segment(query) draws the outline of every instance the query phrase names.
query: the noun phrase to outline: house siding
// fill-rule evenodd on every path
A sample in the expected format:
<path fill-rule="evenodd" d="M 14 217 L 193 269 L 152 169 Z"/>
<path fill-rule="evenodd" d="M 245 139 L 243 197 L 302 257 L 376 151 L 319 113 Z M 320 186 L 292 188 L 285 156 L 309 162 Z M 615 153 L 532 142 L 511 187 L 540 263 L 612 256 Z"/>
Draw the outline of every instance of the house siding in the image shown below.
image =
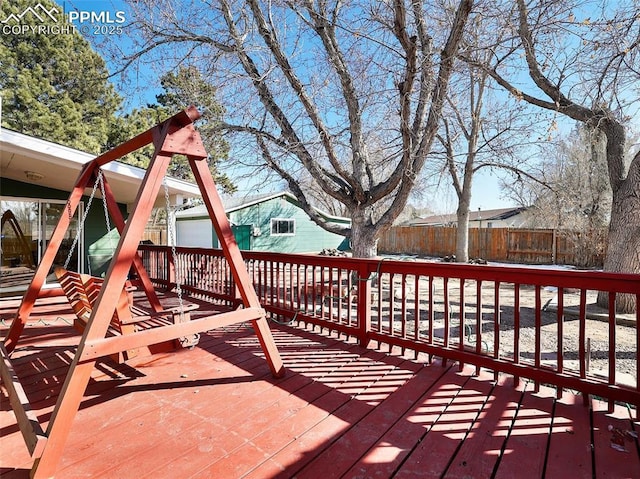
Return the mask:
<path fill-rule="evenodd" d="M 525 207 L 515 207 L 513 208 L 504 208 L 495 210 L 473 211 L 470 212 L 469 225 L 469 229 L 480 228 L 520 228 L 527 227 L 529 222 L 529 215 Z M 454 214 L 446 214 L 444 215 L 436 215 L 412 221 L 407 226 L 456 227 L 458 217 Z"/>
<path fill-rule="evenodd" d="M 227 215 L 232 225 L 236 228 L 246 226 L 250 226 L 255 233 L 251 235 L 249 248 L 254 251 L 264 251 L 288 253 L 317 253 L 324 249 L 346 249 L 347 242 L 343 236 L 328 232 L 313 222 L 306 213 L 289 196 L 279 196 L 228 212 Z M 291 235 L 271 235 L 271 219 L 295 219 L 295 233 Z M 200 215 L 177 217 L 178 232 L 186 230 L 188 224 L 202 228 L 201 223 L 202 219 L 208 217 Z M 178 234 L 178 244 L 182 246 L 188 246 L 182 242 L 188 237 Z M 219 247 L 219 243 L 213 231 L 213 247 Z M 348 220 L 344 219 L 344 224 L 348 226 Z"/>
<path fill-rule="evenodd" d="M 261 231 L 259 236 L 253 235 L 251 239 L 251 249 L 255 251 L 267 251 L 287 253 L 295 253 L 318 252 L 324 249 L 337 248 L 344 242 L 344 237 L 328 232 L 313 222 L 303 210 L 284 196 L 265 201 L 230 213 L 230 221 L 236 225 L 251 225 Z M 295 235 L 271 235 L 271 222 L 274 218 L 295 220 Z"/>

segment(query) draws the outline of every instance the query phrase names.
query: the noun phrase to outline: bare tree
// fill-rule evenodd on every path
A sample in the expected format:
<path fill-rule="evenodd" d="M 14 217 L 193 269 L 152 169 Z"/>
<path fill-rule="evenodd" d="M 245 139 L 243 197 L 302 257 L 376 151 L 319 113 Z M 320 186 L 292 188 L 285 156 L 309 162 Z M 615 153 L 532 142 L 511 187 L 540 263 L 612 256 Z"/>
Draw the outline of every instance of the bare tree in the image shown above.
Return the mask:
<path fill-rule="evenodd" d="M 526 178 L 520 182 L 516 182 L 503 186 L 513 199 L 526 198 L 525 202 L 520 204 L 529 206 L 527 217 L 533 227 L 558 229 L 573 247 L 577 266 L 593 266 L 596 260 L 603 257 L 606 240 L 606 230 L 610 219 L 612 195 L 608 179 L 604 139 L 599 129 L 594 131 L 580 124 L 568 135 L 561 135 L 556 142 L 541 144 L 540 155 L 543 159 L 540 165 L 540 171 L 535 182 Z"/>
<path fill-rule="evenodd" d="M 226 108 L 228 121 L 222 126 L 226 132 L 252 139 L 265 164 L 283 178 L 311 218 L 325 229 L 351 237 L 354 257 L 375 256 L 378 235 L 390 226 L 404 208 L 433 143 L 453 65 L 473 1 L 462 0 L 454 7 L 444 0 L 422 2 L 402 0 L 341 2 L 300 0 L 194 2 L 177 10 L 167 1 L 139 0 L 135 4 L 136 24 L 145 41 L 127 59 L 131 63 L 159 57 L 198 66 L 219 88 L 219 95 Z M 329 197 L 345 206 L 352 220 L 350 230 L 327 223 L 315 211 L 300 179 L 311 180 Z"/>
<path fill-rule="evenodd" d="M 557 142 L 545 144 L 541 150 L 541 154 L 544 158 L 541 164 L 540 178 L 544 183 L 526 181 L 518 185 L 511 185 L 512 189 L 518 190 L 516 196 L 526 196 L 531 206 L 529 218 L 537 227 L 579 231 L 597 229 L 604 229 L 608 226 L 611 212 L 611 189 L 607 176 L 607 165 L 604 153 L 605 147 L 603 135 L 599 130 L 592 131 L 583 126 L 579 126 L 568 135 L 559 138 Z"/>
<path fill-rule="evenodd" d="M 562 0 L 518 0 L 496 6 L 504 11 L 505 24 L 495 26 L 514 32 L 511 41 L 497 45 L 483 45 L 493 53 L 492 68 L 478 58 L 467 58 L 476 66 L 484 65 L 494 80 L 519 100 L 544 110 L 581 122 L 604 135 L 609 180 L 613 196 L 608 236 L 608 245 L 604 267 L 606 271 L 636 273 L 640 271 L 640 151 L 628 165 L 625 159 L 627 134 L 625 126 L 629 119 L 638 94 L 640 70 L 640 8 L 636 2 L 577 2 Z M 619 297 L 616 306 L 619 311 L 635 311 L 635 297 L 631 295 Z M 598 303 L 606 305 L 608 298 L 603 294 Z M 513 4 L 512 17 L 507 13 Z M 527 78 L 522 77 L 522 72 L 527 72 Z"/>
<path fill-rule="evenodd" d="M 457 201 L 456 213 L 457 219 L 456 258 L 457 262 L 467 262 L 469 258 L 469 219 L 474 177 L 482 170 L 503 171 L 518 177 L 537 179 L 529 171 L 528 158 L 522 152 L 528 146 L 534 125 L 530 119 L 531 115 L 522 104 L 513 104 L 506 100 L 503 89 L 495 89 L 487 69 L 457 61 L 451 80 L 442 117 L 442 124 L 437 137 L 443 149 L 441 153 L 444 160 L 444 169 L 450 178 Z M 477 62 L 482 57 L 482 64 L 490 64 L 493 58 L 489 50 L 477 50 L 478 45 L 488 42 L 499 44 L 506 32 L 492 27 L 496 24 L 488 21 L 486 16 L 497 14 L 480 1 L 476 6 L 476 13 L 471 19 L 461 49 L 461 55 L 474 54 Z"/>
<path fill-rule="evenodd" d="M 460 65 L 458 78 L 452 83 L 443 114 L 441 132 L 436 136 L 443 147 L 446 166 L 458 201 L 456 211 L 457 221 L 456 258 L 457 262 L 467 262 L 469 258 L 469 218 L 474 176 L 482 169 L 503 170 L 522 176 L 534 178 L 524 167 L 518 164 L 525 158 L 516 154 L 519 148 L 526 146 L 526 141 L 523 136 L 523 130 L 528 126 L 525 121 L 526 116 L 518 104 L 515 108 L 506 108 L 495 96 L 488 86 L 489 76 L 485 70 L 471 66 L 466 68 Z"/>

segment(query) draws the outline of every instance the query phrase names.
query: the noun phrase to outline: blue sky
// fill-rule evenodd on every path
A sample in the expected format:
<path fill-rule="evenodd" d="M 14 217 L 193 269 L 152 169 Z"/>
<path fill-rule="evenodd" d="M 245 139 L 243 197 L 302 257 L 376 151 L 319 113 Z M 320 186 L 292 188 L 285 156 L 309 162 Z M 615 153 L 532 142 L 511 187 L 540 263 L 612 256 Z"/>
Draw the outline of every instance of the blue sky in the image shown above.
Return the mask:
<path fill-rule="evenodd" d="M 124 78 L 120 76 L 113 76 L 112 81 L 118 91 L 125 99 L 124 107 L 127 111 L 155 100 L 155 95 L 161 91 L 159 84 L 158 75 L 149 69 L 142 69 L 138 70 L 130 69 Z M 514 205 L 511 201 L 500 198 L 500 191 L 499 180 L 494 173 L 480 171 L 474 178 L 474 185 L 472 197 L 471 209 L 476 210 L 480 208 L 484 210 Z M 67 13 L 74 10 L 108 14 L 111 19 L 116 18 L 117 12 L 124 12 L 127 22 L 133 20 L 130 10 L 126 2 L 121 0 L 56 0 Z M 415 207 L 428 207 L 439 213 L 454 212 L 457 204 L 449 176 L 444 176 L 439 190 L 423 198 Z M 81 32 L 105 58 L 112 73 L 116 70 L 114 65 L 109 63 L 107 56 L 102 50 L 105 39 L 112 45 L 115 45 L 126 51 L 131 45 L 126 35 L 119 35 L 114 31 L 97 32 L 84 27 Z M 258 184 L 244 179 L 238 186 L 241 193 L 255 192 Z M 277 183 L 274 188 L 282 188 Z M 105 33 L 110 38 L 105 38 Z"/>
<path fill-rule="evenodd" d="M 76 27 L 81 33 L 105 59 L 112 74 L 116 73 L 116 66 L 109 62 L 109 55 L 106 54 L 104 46 L 108 43 L 115 45 L 127 52 L 131 49 L 131 42 L 126 34 L 119 34 L 118 27 L 126 29 L 128 24 L 132 19 L 131 11 L 126 1 L 120 0 L 55 0 L 64 10 L 67 15 L 72 11 L 81 11 L 108 14 L 110 19 L 115 19 L 118 14 L 126 20 L 123 24 L 113 23 L 113 30 L 96 28 L 91 28 L 91 24 L 87 25 L 76 22 Z M 133 68 L 126 72 L 126 81 L 123 81 L 122 77 L 115 75 L 110 79 L 124 99 L 124 110 L 129 111 L 141 105 L 155 101 L 155 95 L 161 92 L 158 76 L 149 71 L 137 71 Z M 96 23 L 96 27 L 105 26 Z"/>

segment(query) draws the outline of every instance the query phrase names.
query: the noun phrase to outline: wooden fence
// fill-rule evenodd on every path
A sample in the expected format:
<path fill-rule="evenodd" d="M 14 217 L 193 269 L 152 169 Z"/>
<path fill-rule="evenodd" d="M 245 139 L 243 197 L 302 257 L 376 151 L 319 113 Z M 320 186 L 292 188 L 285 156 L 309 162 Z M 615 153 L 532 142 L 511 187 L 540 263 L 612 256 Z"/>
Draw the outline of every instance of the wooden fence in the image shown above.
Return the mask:
<path fill-rule="evenodd" d="M 473 228 L 469 232 L 469 257 L 501 262 L 535 264 L 568 264 L 584 267 L 601 267 L 604 259 L 606 231 L 578 232 L 548 229 Z M 394 254 L 405 254 L 438 257 L 443 257 L 455 254 L 457 227 L 407 226 L 400 226 L 392 228 L 381 236 L 378 246 L 379 253 Z"/>
<path fill-rule="evenodd" d="M 147 227 L 143 234 L 142 241 L 149 241 L 156 245 L 167 245 L 167 237 L 166 228 L 155 228 Z"/>

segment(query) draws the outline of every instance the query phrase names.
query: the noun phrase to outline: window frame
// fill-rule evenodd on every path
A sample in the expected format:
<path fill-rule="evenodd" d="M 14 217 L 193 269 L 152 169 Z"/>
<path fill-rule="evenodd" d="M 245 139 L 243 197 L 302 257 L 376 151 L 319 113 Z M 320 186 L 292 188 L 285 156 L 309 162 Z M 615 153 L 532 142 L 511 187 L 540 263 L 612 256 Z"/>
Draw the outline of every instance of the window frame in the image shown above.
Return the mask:
<path fill-rule="evenodd" d="M 295 218 L 274 217 L 270 219 L 270 236 L 280 237 L 287 236 L 296 236 L 296 222 Z M 285 233 L 275 232 L 274 234 L 274 226 L 279 222 L 289 222 L 292 230 L 293 231 Z"/>

